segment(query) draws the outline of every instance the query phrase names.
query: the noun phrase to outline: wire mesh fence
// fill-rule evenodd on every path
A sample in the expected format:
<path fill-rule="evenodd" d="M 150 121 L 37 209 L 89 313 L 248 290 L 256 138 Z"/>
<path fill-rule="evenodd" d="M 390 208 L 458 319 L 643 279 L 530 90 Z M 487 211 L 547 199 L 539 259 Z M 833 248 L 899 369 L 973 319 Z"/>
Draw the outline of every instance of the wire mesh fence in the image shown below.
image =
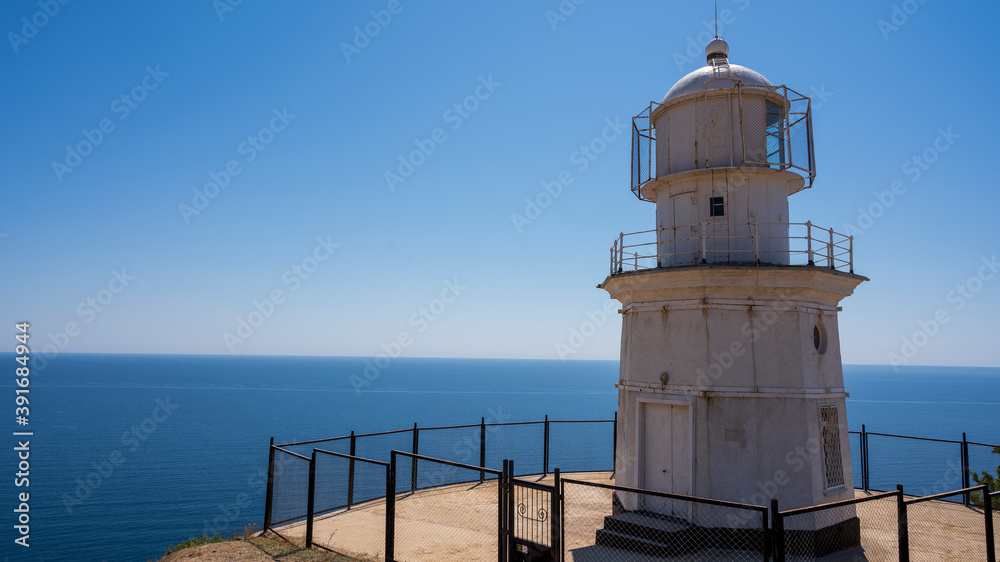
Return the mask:
<path fill-rule="evenodd" d="M 1000 492 L 1000 446 L 968 442 L 968 465 L 970 473 L 970 479 L 965 483 L 969 485 L 992 484 L 991 491 Z M 992 505 L 993 509 L 1000 509 L 1000 500 L 995 499 Z M 974 499 L 980 506 L 983 499 L 981 494 L 977 494 Z"/>
<path fill-rule="evenodd" d="M 502 468 L 504 459 L 514 460 L 518 475 L 539 474 L 543 473 L 544 457 L 544 421 L 513 424 L 487 424 L 487 437 L 486 466 L 493 468 Z"/>
<path fill-rule="evenodd" d="M 384 559 L 386 550 L 386 493 L 389 464 L 317 449 L 314 488 L 314 512 L 310 537 L 313 545 L 363 559 Z"/>
<path fill-rule="evenodd" d="M 964 487 L 962 455 L 961 442 L 926 439 L 876 433 L 868 433 L 868 459 L 869 489 L 879 491 L 895 490 L 897 484 L 902 484 L 909 491 L 921 496 L 939 493 Z"/>
<path fill-rule="evenodd" d="M 593 561 L 693 560 L 761 560 L 769 547 L 766 508 L 673 495 L 568 479 L 562 479 L 562 509 L 564 560 Z"/>
<path fill-rule="evenodd" d="M 272 498 L 270 510 L 270 525 L 274 526 L 305 518 L 307 514 L 308 488 L 310 459 L 300 455 L 275 446 L 271 448 L 274 454 L 274 463 L 272 493 Z"/>
<path fill-rule="evenodd" d="M 398 452 L 393 455 L 397 479 L 397 491 L 400 481 L 415 466 L 419 474 L 427 474 L 429 479 L 441 483 L 437 486 L 399 495 L 395 499 L 394 538 L 395 536 L 395 559 L 408 562 L 441 560 L 496 561 L 498 557 L 500 534 L 500 472 L 488 470 L 484 482 L 479 481 L 482 468 Z"/>
<path fill-rule="evenodd" d="M 785 554 L 785 560 L 805 560 L 830 556 L 837 560 L 899 561 L 899 492 L 887 492 L 866 497 L 832 503 L 828 505 L 792 510 L 781 512 L 780 519 L 779 547 Z"/>
<path fill-rule="evenodd" d="M 964 505 L 964 491 L 957 491 L 928 497 L 906 500 L 907 521 L 910 557 L 912 561 L 961 560 L 987 560 L 986 527 L 985 513 L 982 507 Z"/>
<path fill-rule="evenodd" d="M 548 468 L 558 467 L 564 472 L 580 472 L 607 471 L 614 468 L 614 425 L 611 420 L 603 421 L 572 422 L 568 421 L 550 421 Z"/>

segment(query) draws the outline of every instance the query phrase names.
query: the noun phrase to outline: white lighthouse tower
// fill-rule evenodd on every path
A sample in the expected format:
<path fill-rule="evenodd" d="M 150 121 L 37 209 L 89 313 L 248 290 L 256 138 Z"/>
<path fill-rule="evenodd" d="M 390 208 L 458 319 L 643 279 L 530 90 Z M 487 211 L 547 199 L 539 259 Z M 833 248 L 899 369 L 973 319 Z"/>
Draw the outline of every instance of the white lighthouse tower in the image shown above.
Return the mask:
<path fill-rule="evenodd" d="M 632 191 L 640 200 L 656 203 L 654 230 L 619 236 L 611 250 L 610 275 L 600 286 L 622 304 L 623 320 L 620 363 L 617 480 L 620 485 L 761 505 L 776 496 L 783 510 L 851 498 L 853 489 L 837 316 L 840 302 L 867 278 L 853 274 L 853 239 L 813 224 L 789 222 L 788 197 L 811 186 L 815 176 L 810 99 L 784 86 L 775 86 L 757 71 L 728 62 L 728 44 L 718 37 L 706 47 L 707 64 L 680 79 L 659 103 L 653 102 L 633 120 Z M 697 522 L 696 506 L 674 502 L 624 507 L 652 511 Z"/>

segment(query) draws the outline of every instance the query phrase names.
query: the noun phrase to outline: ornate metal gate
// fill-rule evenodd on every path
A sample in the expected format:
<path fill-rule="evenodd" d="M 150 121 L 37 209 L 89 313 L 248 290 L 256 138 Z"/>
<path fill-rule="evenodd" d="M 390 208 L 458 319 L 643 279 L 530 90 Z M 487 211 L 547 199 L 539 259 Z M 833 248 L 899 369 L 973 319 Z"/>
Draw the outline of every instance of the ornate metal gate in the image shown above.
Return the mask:
<path fill-rule="evenodd" d="M 503 483 L 505 490 L 502 508 L 503 534 L 506 544 L 501 546 L 501 558 L 510 562 L 530 561 L 553 562 L 561 559 L 560 499 L 558 494 L 560 477 L 558 469 L 554 471 L 554 485 L 518 479 L 514 477 L 513 462 L 504 460 Z"/>

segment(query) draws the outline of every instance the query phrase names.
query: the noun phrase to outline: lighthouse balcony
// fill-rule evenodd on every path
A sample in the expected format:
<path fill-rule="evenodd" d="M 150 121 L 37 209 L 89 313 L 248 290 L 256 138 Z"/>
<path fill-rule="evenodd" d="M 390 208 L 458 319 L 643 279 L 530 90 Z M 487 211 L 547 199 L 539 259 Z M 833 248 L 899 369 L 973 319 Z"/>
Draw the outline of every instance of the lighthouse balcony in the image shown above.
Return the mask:
<path fill-rule="evenodd" d="M 619 235 L 610 250 L 610 272 L 611 276 L 636 271 L 705 265 L 758 265 L 826 267 L 835 270 L 853 273 L 853 237 L 808 223 L 763 223 L 723 224 L 704 221 L 693 225 L 677 226 Z"/>
<path fill-rule="evenodd" d="M 744 84 L 737 81 L 733 87 L 669 94 L 663 103 L 652 102 L 633 118 L 631 157 L 631 190 L 640 200 L 653 201 L 655 184 L 670 175 L 697 170 L 724 168 L 762 168 L 793 172 L 803 179 L 792 192 L 811 187 L 816 174 L 812 129 L 810 98 L 784 86 L 756 85 Z"/>

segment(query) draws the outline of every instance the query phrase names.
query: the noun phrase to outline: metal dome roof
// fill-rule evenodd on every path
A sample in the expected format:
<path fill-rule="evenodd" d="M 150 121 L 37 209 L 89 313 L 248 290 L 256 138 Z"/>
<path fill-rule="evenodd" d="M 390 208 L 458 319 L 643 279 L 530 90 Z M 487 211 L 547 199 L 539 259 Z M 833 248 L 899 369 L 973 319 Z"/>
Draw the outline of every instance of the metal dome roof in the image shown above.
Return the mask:
<path fill-rule="evenodd" d="M 689 94 L 704 92 L 708 90 L 733 88 L 738 81 L 744 85 L 773 87 L 772 83 L 760 73 L 746 67 L 728 62 L 728 44 L 723 40 L 717 37 L 706 47 L 706 53 L 708 64 L 697 69 L 683 77 L 669 89 L 661 103 L 665 103 Z"/>

